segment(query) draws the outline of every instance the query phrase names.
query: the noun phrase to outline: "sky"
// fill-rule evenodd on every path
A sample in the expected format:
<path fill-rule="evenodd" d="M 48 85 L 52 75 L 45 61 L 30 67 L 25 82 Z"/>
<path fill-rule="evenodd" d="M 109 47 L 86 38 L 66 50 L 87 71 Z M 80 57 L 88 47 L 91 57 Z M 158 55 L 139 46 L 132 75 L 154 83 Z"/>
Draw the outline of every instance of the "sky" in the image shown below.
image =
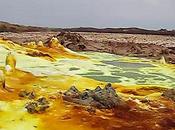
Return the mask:
<path fill-rule="evenodd" d="M 147 29 L 159 29 L 163 28 L 170 29 L 175 29 L 175 0 L 0 0 L 0 21 L 5 21 L 18 24 L 29 25 L 43 26 L 54 27 L 96 27 L 100 28 L 111 27 L 139 27 Z"/>

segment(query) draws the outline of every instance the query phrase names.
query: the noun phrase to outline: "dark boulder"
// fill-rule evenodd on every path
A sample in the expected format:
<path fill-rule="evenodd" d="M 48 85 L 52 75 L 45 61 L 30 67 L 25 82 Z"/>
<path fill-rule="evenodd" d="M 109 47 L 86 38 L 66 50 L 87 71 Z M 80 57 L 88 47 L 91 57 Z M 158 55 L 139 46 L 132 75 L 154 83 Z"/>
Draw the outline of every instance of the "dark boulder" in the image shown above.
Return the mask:
<path fill-rule="evenodd" d="M 112 86 L 111 84 L 107 84 L 102 90 L 102 88 L 98 86 L 97 88 L 93 90 L 87 89 L 81 92 L 80 92 L 74 87 L 73 89 L 72 87 L 63 94 L 63 99 L 66 101 L 71 102 L 82 105 L 96 107 L 94 108 L 105 109 L 111 109 L 119 106 L 123 106 L 127 104 L 117 95 L 115 90 Z"/>
<path fill-rule="evenodd" d="M 43 98 L 39 98 L 38 100 L 31 102 L 27 103 L 25 107 L 30 114 L 38 113 L 42 113 L 46 111 L 46 109 L 50 108 L 49 107 L 49 103 L 46 98 L 42 97 Z"/>
<path fill-rule="evenodd" d="M 166 98 L 170 99 L 175 102 L 175 89 L 173 88 L 174 89 L 169 89 L 163 92 L 162 96 L 164 96 Z"/>
<path fill-rule="evenodd" d="M 35 102 L 31 102 L 27 104 L 25 108 L 26 108 L 28 112 L 32 114 L 37 113 L 38 109 L 37 111 L 38 104 Z"/>
<path fill-rule="evenodd" d="M 23 98 L 34 99 L 36 98 L 36 93 L 33 91 L 30 92 L 26 90 L 23 90 L 19 92 L 18 96 Z"/>
<path fill-rule="evenodd" d="M 80 92 L 75 86 L 71 86 L 73 87 L 69 87 L 71 88 L 65 92 L 64 95 L 69 96 L 73 98 L 78 98 L 80 96 Z"/>
<path fill-rule="evenodd" d="M 86 48 L 86 43 L 85 45 L 86 41 L 81 35 L 77 33 L 66 32 L 63 32 L 59 33 L 56 37 L 58 38 L 62 45 L 72 50 L 76 51 L 85 50 Z"/>

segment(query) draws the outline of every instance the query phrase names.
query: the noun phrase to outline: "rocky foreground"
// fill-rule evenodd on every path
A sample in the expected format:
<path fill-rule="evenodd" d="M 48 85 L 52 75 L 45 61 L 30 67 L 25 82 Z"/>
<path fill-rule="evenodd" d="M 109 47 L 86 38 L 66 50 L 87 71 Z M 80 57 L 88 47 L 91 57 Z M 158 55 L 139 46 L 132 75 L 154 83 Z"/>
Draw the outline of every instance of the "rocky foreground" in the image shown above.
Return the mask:
<path fill-rule="evenodd" d="M 75 87 L 74 86 L 72 87 L 63 94 L 63 99 L 67 101 L 76 103 L 81 105 L 90 106 L 101 109 L 109 109 L 114 108 L 120 106 L 124 107 L 125 106 L 126 106 L 125 102 L 118 96 L 115 90 L 112 86 L 111 84 L 107 84 L 103 89 L 100 87 L 99 86 L 94 90 L 87 89 L 82 92 L 81 92 Z"/>
<path fill-rule="evenodd" d="M 89 122 L 90 127 L 91 126 L 95 128 L 102 128 L 108 130 L 131 130 L 140 130 L 144 129 L 151 130 L 173 130 L 175 127 L 175 121 L 173 120 L 175 116 L 174 113 L 174 105 L 175 89 L 166 89 L 158 100 L 152 100 L 145 98 L 138 99 L 132 98 L 125 98 L 119 95 L 109 82 L 103 89 L 99 85 L 93 90 L 87 89 L 81 92 L 74 86 L 70 87 L 67 91 L 58 93 L 59 94 L 53 98 L 56 99 L 63 99 L 63 102 L 68 105 L 74 106 L 70 113 L 68 113 L 64 116 L 62 120 L 70 120 L 74 117 L 76 120 L 80 118 L 83 122 Z M 18 94 L 22 98 L 29 98 L 31 101 L 28 102 L 25 107 L 30 114 L 35 114 L 33 113 L 42 114 L 46 114 L 52 107 L 49 102 L 53 103 L 54 101 L 52 96 L 49 100 L 44 97 L 37 99 L 37 96 L 32 96 L 32 100 L 30 97 L 32 95 L 38 95 L 33 92 L 22 91 Z M 102 118 L 99 117 L 99 114 L 104 117 Z M 99 124 L 100 121 L 103 124 Z M 126 122 L 130 122 L 129 124 Z M 91 120 L 90 123 L 89 119 Z M 120 125 L 117 124 L 120 123 Z"/>

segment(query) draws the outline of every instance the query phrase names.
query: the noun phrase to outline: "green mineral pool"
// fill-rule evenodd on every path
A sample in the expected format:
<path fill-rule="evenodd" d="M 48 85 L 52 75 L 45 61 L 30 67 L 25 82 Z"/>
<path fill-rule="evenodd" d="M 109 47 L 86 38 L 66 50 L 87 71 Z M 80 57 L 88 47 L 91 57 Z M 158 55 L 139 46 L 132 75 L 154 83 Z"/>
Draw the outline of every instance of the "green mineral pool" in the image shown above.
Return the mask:
<path fill-rule="evenodd" d="M 68 75 L 77 75 L 93 79 L 100 81 L 115 83 L 119 83 L 125 85 L 155 85 L 167 87 L 175 87 L 175 65 L 162 64 L 157 61 L 142 58 L 128 57 L 113 55 L 113 54 L 93 52 L 79 52 L 79 54 L 89 57 L 90 59 L 86 60 L 78 59 L 59 59 L 55 62 L 48 61 L 40 58 L 28 56 L 14 52 L 13 53 L 17 59 L 17 68 L 26 71 L 30 72 L 37 76 L 57 75 L 61 74 Z M 1 46 L 0 48 L 0 66 L 4 66 L 5 57 L 9 51 Z"/>

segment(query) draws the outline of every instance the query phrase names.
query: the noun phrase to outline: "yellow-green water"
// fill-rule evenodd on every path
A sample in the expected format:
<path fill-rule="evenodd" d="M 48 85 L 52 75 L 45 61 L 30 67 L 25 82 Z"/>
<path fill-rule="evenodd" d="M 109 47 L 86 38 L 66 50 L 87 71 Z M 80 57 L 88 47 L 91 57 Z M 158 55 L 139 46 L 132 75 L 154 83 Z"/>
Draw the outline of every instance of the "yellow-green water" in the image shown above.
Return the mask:
<path fill-rule="evenodd" d="M 57 61 L 53 62 L 43 59 L 20 54 L 13 52 L 17 59 L 17 68 L 26 71 L 30 72 L 37 76 L 60 75 L 58 74 L 69 75 L 77 75 L 94 79 L 100 81 L 110 82 L 115 83 L 119 83 L 125 85 L 154 85 L 166 87 L 175 87 L 175 66 L 166 64 L 160 64 L 157 60 L 157 62 L 150 60 L 142 58 L 138 58 L 119 56 L 111 54 L 94 52 L 80 52 L 80 54 L 91 58 L 87 60 L 77 59 L 57 59 Z M 0 66 L 4 66 L 5 57 L 9 51 L 2 47 L 0 47 Z"/>

